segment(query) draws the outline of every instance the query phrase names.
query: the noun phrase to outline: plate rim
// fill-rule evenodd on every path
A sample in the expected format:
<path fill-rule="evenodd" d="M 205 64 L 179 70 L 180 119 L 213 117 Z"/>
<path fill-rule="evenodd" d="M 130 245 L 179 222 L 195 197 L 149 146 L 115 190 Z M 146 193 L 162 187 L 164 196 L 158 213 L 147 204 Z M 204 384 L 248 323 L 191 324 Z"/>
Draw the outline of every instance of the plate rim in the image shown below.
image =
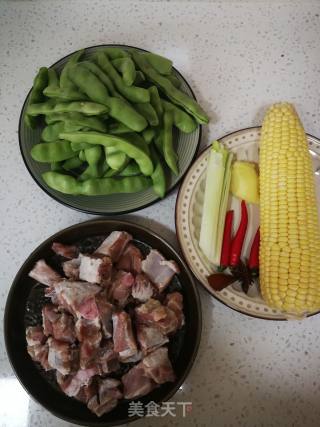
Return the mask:
<path fill-rule="evenodd" d="M 181 195 L 181 190 L 183 186 L 184 182 L 187 178 L 187 172 L 179 188 L 177 195 L 175 206 L 175 215 L 174 213 L 176 235 L 179 246 L 187 265 L 195 278 L 196 282 L 200 284 L 205 291 L 212 297 L 219 302 L 230 309 L 234 311 L 252 318 L 277 322 L 282 321 L 289 321 L 290 319 L 285 317 L 281 318 L 274 318 L 266 317 L 262 315 L 257 315 L 249 313 L 242 309 L 234 307 L 230 305 L 211 292 L 196 275 L 187 260 L 186 252 L 184 246 L 182 245 L 182 241 L 179 228 L 177 225 L 178 223 L 178 202 Z M 230 132 L 216 139 L 220 141 L 232 135 L 245 131 L 256 130 L 260 130 L 263 126 L 251 126 L 243 128 Z M 200 151 L 192 166 L 194 166 L 200 157 L 210 148 L 211 144 L 209 144 Z M 320 138 L 318 138 L 312 134 L 306 132 L 306 136 L 314 140 L 320 145 Z M 318 312 L 308 314 L 305 318 L 308 318 L 316 315 L 320 313 L 320 309 Z"/>
<path fill-rule="evenodd" d="M 3 320 L 4 341 L 6 353 L 12 370 L 16 378 L 29 397 L 47 411 L 60 419 L 80 425 L 88 426 L 84 421 L 79 421 L 52 410 L 47 403 L 40 402 L 31 392 L 17 373 L 15 366 L 9 355 L 12 353 L 12 346 L 9 342 L 9 310 L 12 306 L 12 300 L 13 290 L 19 281 L 19 277 L 31 257 L 35 256 L 37 252 L 47 245 L 51 241 L 57 238 L 60 238 L 63 233 L 71 231 L 75 229 L 97 224 L 102 223 L 116 224 L 117 227 L 125 226 L 126 227 L 133 227 L 149 234 L 159 240 L 172 251 L 179 261 L 190 280 L 190 284 L 194 291 L 196 306 L 198 307 L 197 314 L 197 318 L 198 332 L 193 343 L 192 350 L 192 355 L 182 376 L 172 389 L 167 394 L 160 403 L 168 400 L 177 393 L 182 384 L 185 382 L 198 356 L 203 329 L 202 308 L 201 300 L 198 287 L 194 279 L 194 276 L 183 256 L 175 249 L 171 243 L 149 228 L 131 221 L 113 218 L 103 218 L 99 217 L 74 224 L 56 232 L 48 237 L 37 246 L 27 257 L 21 265 L 14 277 L 11 283 L 6 299 Z M 90 425 L 98 427 L 103 425 L 107 426 L 120 425 L 141 419 L 138 415 L 114 422 L 99 422 L 98 418 L 95 422 L 90 422 Z"/>
<path fill-rule="evenodd" d="M 21 127 L 23 118 L 23 112 L 32 89 L 32 86 L 27 94 L 22 106 L 19 117 L 18 126 L 18 130 L 19 150 L 25 166 L 32 178 L 39 187 L 51 198 L 62 205 L 80 212 L 95 215 L 104 216 L 121 215 L 136 212 L 146 208 L 166 198 L 169 194 L 173 192 L 185 177 L 190 168 L 198 156 L 198 153 L 202 137 L 202 125 L 198 123 L 199 130 L 199 134 L 194 155 L 190 160 L 187 168 L 177 181 L 165 194 L 164 198 L 157 197 L 152 201 L 135 208 L 129 209 L 124 209 L 120 211 L 111 211 L 103 212 L 71 205 L 70 203 L 60 200 L 58 196 L 51 194 L 37 178 L 28 165 L 22 149 Z M 137 49 L 144 52 L 151 52 L 147 50 L 136 46 L 124 44 L 116 44 L 102 44 L 84 47 L 85 50 L 103 47 L 121 47 L 133 49 Z M 181 78 L 189 89 L 195 101 L 198 101 L 193 90 L 188 82 L 182 74 L 174 66 L 173 68 L 175 71 Z M 61 58 L 47 68 L 54 67 L 61 61 L 76 53 L 80 49 L 78 49 Z"/>

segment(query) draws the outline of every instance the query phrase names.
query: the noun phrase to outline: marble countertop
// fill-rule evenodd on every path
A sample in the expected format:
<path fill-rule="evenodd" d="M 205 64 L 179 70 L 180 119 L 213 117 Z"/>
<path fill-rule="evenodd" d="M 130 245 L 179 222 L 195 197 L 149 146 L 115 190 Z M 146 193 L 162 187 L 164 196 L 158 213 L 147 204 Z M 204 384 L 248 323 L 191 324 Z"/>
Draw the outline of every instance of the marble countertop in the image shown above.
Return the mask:
<path fill-rule="evenodd" d="M 46 238 L 57 231 L 91 217 L 62 206 L 47 196 L 34 182 L 24 166 L 19 150 L 17 130 L 20 110 L 37 68 L 42 65 L 50 65 L 66 54 L 83 47 L 107 43 L 123 43 L 142 47 L 170 57 L 192 86 L 198 98 L 213 119 L 203 133 L 202 146 L 207 145 L 211 139 L 239 129 L 260 124 L 266 105 L 283 99 L 294 102 L 309 133 L 320 136 L 320 53 L 319 46 L 320 2 L 261 1 L 165 1 L 105 1 L 101 0 L 37 1 L 0 1 L 0 46 L 1 50 L 0 73 L 0 181 L 1 263 L 0 310 L 2 319 L 7 294 L 16 272 L 31 251 Z M 177 410 L 177 417 L 146 418 L 135 423 L 142 426 L 318 426 L 320 414 L 320 315 L 301 322 L 273 322 L 250 318 L 228 309 L 199 288 L 202 301 L 204 329 L 198 356 L 189 376 L 174 401 L 192 401 L 192 410 L 184 419 Z M 13 375 L 4 347 L 2 320 L 0 326 L 0 427 L 64 427 L 71 425 L 54 417 L 29 398 Z M 153 228 L 175 245 L 174 209 L 176 196 L 175 192 L 156 205 L 124 217 Z"/>

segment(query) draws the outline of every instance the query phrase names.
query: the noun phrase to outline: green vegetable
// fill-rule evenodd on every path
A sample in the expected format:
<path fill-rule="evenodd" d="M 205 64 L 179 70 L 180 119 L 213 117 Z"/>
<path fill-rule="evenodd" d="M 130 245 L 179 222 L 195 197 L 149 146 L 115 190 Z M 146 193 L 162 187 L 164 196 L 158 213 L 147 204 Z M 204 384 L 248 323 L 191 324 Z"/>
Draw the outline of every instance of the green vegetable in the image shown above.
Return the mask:
<path fill-rule="evenodd" d="M 134 104 L 135 109 L 144 117 L 151 126 L 156 126 L 159 124 L 159 120 L 157 114 L 155 110 L 150 103 L 141 103 L 139 104 Z"/>
<path fill-rule="evenodd" d="M 74 157 L 74 151 L 72 150 L 70 142 L 61 140 L 55 142 L 41 143 L 34 145 L 31 150 L 31 155 L 33 159 L 39 162 L 45 162 L 49 163 L 53 162 L 57 162 L 68 159 Z"/>
<path fill-rule="evenodd" d="M 129 57 L 129 53 L 125 50 L 120 48 L 112 47 L 108 47 L 103 50 L 103 51 L 109 58 L 113 60 L 119 58 Z"/>
<path fill-rule="evenodd" d="M 132 86 L 136 78 L 136 71 L 134 63 L 130 57 L 126 57 L 124 58 L 119 58 L 112 60 L 112 65 L 121 73 L 123 81 L 128 86 Z"/>
<path fill-rule="evenodd" d="M 110 110 L 104 105 L 87 101 L 80 102 L 76 102 L 60 103 L 62 102 L 57 103 L 53 100 L 48 101 L 43 103 L 36 103 L 29 105 L 27 109 L 27 113 L 31 116 L 46 115 L 46 114 L 59 113 L 78 112 L 88 116 L 104 114 Z"/>
<path fill-rule="evenodd" d="M 143 84 L 146 80 L 144 75 L 140 70 L 136 70 L 136 77 L 134 83 L 135 86 L 139 86 Z"/>
<path fill-rule="evenodd" d="M 113 97 L 117 97 L 123 99 L 124 99 L 121 94 L 117 91 L 112 81 L 108 75 L 97 65 L 95 63 L 88 61 L 86 61 L 81 63 L 83 65 L 89 70 L 97 76 L 106 87 L 110 93 Z"/>
<path fill-rule="evenodd" d="M 99 169 L 99 162 L 102 156 L 102 150 L 101 146 L 97 145 L 98 146 L 93 146 L 90 148 L 84 150 L 84 154 L 87 162 L 88 162 L 88 166 L 87 167 L 84 171 L 79 177 L 79 180 L 85 180 L 91 178 L 95 178 L 99 177 L 100 174 Z"/>
<path fill-rule="evenodd" d="M 41 140 L 45 142 L 49 142 L 56 141 L 59 139 L 59 134 L 65 132 L 69 132 L 79 130 L 83 128 L 83 126 L 78 124 L 75 124 L 71 122 L 56 122 L 56 123 L 46 126 L 43 130 L 41 134 Z"/>
<path fill-rule="evenodd" d="M 69 171 L 75 169 L 76 169 L 82 166 L 83 162 L 79 157 L 80 156 L 75 156 L 63 162 L 62 167 L 64 170 Z"/>
<path fill-rule="evenodd" d="M 29 112 L 30 106 L 37 103 L 41 102 L 44 98 L 43 93 L 44 88 L 48 85 L 48 69 L 45 67 L 41 67 L 38 72 L 34 79 L 33 84 L 29 97 L 26 112 L 24 116 L 24 123 L 30 128 L 35 128 L 37 123 L 36 118 L 32 117 Z"/>
<path fill-rule="evenodd" d="M 190 133 L 194 131 L 197 127 L 197 124 L 193 118 L 184 111 L 173 104 L 167 101 L 163 100 L 161 100 L 164 110 L 172 112 L 173 116 L 173 122 L 175 126 L 183 132 L 186 133 Z"/>
<path fill-rule="evenodd" d="M 117 134 L 122 134 L 126 133 L 131 132 L 131 129 L 124 125 L 125 124 L 119 123 L 113 123 L 109 125 L 109 129 L 108 130 L 110 134 L 119 135 Z"/>
<path fill-rule="evenodd" d="M 176 88 L 168 79 L 157 72 L 142 55 L 137 52 L 132 51 L 132 56 L 134 60 L 137 65 L 146 76 L 161 89 L 172 102 L 181 106 L 188 112 L 193 116 L 194 116 L 199 123 L 204 124 L 208 123 L 209 119 L 207 115 L 197 103 L 196 101 L 191 98 L 183 92 Z"/>
<path fill-rule="evenodd" d="M 204 200 L 201 223 L 199 244 L 204 254 L 211 263 L 219 266 L 220 260 L 224 227 L 224 223 L 226 215 L 231 176 L 231 164 L 233 156 L 220 142 L 214 141 L 211 148 L 208 161 L 205 189 Z"/>
<path fill-rule="evenodd" d="M 143 103 L 150 102 L 150 96 L 148 90 L 140 87 L 134 86 L 127 86 L 123 81 L 121 77 L 108 58 L 103 52 L 98 52 L 95 56 L 96 61 L 100 67 L 111 79 L 119 92 L 126 98 L 130 101 L 134 103 Z"/>
<path fill-rule="evenodd" d="M 69 66 L 68 72 L 68 76 L 75 85 L 83 92 L 93 101 L 105 105 L 109 106 L 109 95 L 108 91 L 106 87 L 96 75 L 90 71 L 87 67 L 80 63 Z"/>
<path fill-rule="evenodd" d="M 128 165 L 118 174 L 121 176 L 137 176 L 142 174 L 138 165 L 135 161 L 130 161 Z"/>
<path fill-rule="evenodd" d="M 150 95 L 150 102 L 153 107 L 154 108 L 159 119 L 162 117 L 163 113 L 163 107 L 162 103 L 158 90 L 156 86 L 152 86 L 148 88 Z"/>
<path fill-rule="evenodd" d="M 160 197 L 163 198 L 165 194 L 166 188 L 166 179 L 163 167 L 156 151 L 152 146 L 151 148 L 151 152 L 152 158 L 154 165 L 154 171 L 151 177 L 153 184 L 153 189 L 156 194 Z"/>
<path fill-rule="evenodd" d="M 83 49 L 76 52 L 72 55 L 70 57 L 63 69 L 60 76 L 60 86 L 62 89 L 73 90 L 71 91 L 77 90 L 77 86 L 70 80 L 68 73 L 69 68 L 73 65 L 76 64 L 84 53 L 85 49 Z"/>
<path fill-rule="evenodd" d="M 105 85 L 100 81 L 98 77 L 83 65 L 78 64 L 69 68 L 69 73 L 70 77 L 74 83 L 94 101 L 107 105 L 109 108 L 109 115 L 127 126 L 131 129 L 137 131 L 142 131 L 147 125 L 146 120 L 125 101 L 115 97 L 109 97 L 109 95 Z"/>
<path fill-rule="evenodd" d="M 169 167 L 175 175 L 178 175 L 178 167 L 177 162 L 178 158 L 173 146 L 173 136 L 172 132 L 173 122 L 173 113 L 167 110 L 164 114 L 164 127 L 162 139 L 162 144 L 163 154 L 166 162 Z"/>
<path fill-rule="evenodd" d="M 105 149 L 106 158 L 106 162 L 111 169 L 116 173 L 120 171 L 129 163 L 130 159 L 124 152 L 120 151 L 115 147 L 104 147 Z M 110 171 L 111 174 L 114 172 Z"/>
<path fill-rule="evenodd" d="M 81 125 L 83 129 L 85 127 L 98 131 L 102 132 L 106 132 L 107 127 L 103 121 L 97 117 L 89 117 L 77 112 L 73 112 L 69 113 L 54 113 L 46 115 L 45 120 L 47 124 L 52 124 L 61 121 L 66 123 L 69 125 Z"/>
<path fill-rule="evenodd" d="M 49 171 L 42 174 L 43 179 L 49 187 L 55 190 L 66 194 L 77 195 L 85 195 L 89 196 L 100 195 L 107 195 L 117 193 L 132 193 L 139 192 L 151 186 L 151 179 L 143 176 L 124 177 L 120 179 L 110 178 L 95 178 L 84 181 L 77 181 L 74 177 L 56 172 Z"/>
<path fill-rule="evenodd" d="M 170 75 L 172 71 L 172 61 L 162 56 L 152 53 L 147 53 L 143 54 L 143 56 L 158 73 L 162 75 Z"/>
<path fill-rule="evenodd" d="M 146 128 L 142 133 L 142 135 L 144 139 L 147 144 L 151 144 L 149 143 L 155 138 L 156 132 L 153 128 Z"/>
<path fill-rule="evenodd" d="M 181 79 L 180 81 L 178 77 L 176 77 L 176 75 L 172 73 L 172 74 L 166 76 L 166 77 L 172 84 L 174 86 L 179 89 L 181 86 Z"/>
<path fill-rule="evenodd" d="M 118 136 L 93 132 L 73 132 L 69 133 L 64 133 L 60 134 L 60 138 L 65 139 L 72 142 L 86 142 L 91 144 L 95 144 L 102 145 L 106 147 L 115 147 L 119 150 L 127 154 L 127 156 L 133 159 L 138 163 L 142 173 L 145 175 L 151 175 L 153 171 L 153 165 L 151 159 L 147 153 L 141 148 L 139 146 L 135 145 L 123 138 Z"/>

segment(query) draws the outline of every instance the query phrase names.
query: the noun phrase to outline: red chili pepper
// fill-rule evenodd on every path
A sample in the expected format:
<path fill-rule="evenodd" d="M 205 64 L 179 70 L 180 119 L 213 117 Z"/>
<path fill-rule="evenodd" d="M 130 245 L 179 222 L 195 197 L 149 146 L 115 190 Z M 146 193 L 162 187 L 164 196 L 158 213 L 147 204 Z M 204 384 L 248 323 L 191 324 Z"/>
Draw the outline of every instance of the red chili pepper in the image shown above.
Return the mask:
<path fill-rule="evenodd" d="M 229 264 L 232 268 L 238 265 L 241 257 L 241 253 L 244 240 L 246 233 L 248 221 L 248 213 L 245 201 L 242 199 L 241 206 L 241 218 L 239 226 L 235 236 L 232 241 L 230 255 Z"/>
<path fill-rule="evenodd" d="M 258 270 L 259 268 L 259 255 L 260 235 L 260 227 L 258 227 L 258 228 L 251 246 L 250 254 L 248 263 L 248 267 L 252 270 Z"/>
<path fill-rule="evenodd" d="M 231 244 L 232 238 L 232 229 L 234 212 L 235 211 L 231 210 L 226 213 L 224 230 L 222 247 L 221 252 L 220 266 L 223 268 L 227 267 L 229 263 L 230 253 Z"/>

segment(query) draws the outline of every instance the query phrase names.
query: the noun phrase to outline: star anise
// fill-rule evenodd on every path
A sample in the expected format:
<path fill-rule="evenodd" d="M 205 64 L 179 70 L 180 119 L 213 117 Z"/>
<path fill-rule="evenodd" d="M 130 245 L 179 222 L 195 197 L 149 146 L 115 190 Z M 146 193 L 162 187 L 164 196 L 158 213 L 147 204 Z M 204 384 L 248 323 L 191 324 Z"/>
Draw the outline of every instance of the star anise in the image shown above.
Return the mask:
<path fill-rule="evenodd" d="M 208 282 L 211 287 L 216 291 L 220 291 L 234 282 L 239 281 L 241 285 L 243 292 L 247 294 L 249 289 L 250 285 L 252 285 L 254 281 L 254 276 L 252 272 L 244 262 L 240 261 L 239 265 L 230 269 L 231 274 L 215 273 L 207 277 Z"/>

